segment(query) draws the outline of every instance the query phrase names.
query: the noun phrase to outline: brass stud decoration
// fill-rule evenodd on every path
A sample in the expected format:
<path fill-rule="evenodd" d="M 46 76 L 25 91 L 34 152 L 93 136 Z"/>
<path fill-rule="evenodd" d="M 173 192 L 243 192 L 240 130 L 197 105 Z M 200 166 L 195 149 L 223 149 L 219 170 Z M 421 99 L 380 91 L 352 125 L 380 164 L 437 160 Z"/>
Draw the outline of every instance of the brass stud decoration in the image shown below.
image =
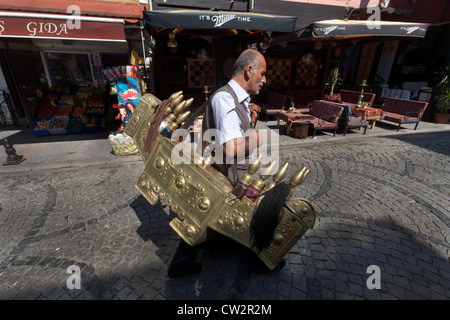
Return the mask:
<path fill-rule="evenodd" d="M 209 198 L 205 196 L 201 196 L 203 197 L 200 197 L 197 203 L 198 203 L 198 205 L 199 209 L 203 211 L 207 211 L 210 207 L 211 204 Z"/>

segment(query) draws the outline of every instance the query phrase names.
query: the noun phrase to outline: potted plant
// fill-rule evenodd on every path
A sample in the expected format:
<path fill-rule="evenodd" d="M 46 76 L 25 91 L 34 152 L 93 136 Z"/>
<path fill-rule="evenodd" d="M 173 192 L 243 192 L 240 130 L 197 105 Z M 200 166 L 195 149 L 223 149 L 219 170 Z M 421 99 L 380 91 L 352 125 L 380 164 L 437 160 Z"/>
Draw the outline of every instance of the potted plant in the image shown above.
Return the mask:
<path fill-rule="evenodd" d="M 329 83 L 331 88 L 330 95 L 334 95 L 334 90 L 336 86 L 340 85 L 342 79 L 338 76 L 340 75 L 338 69 L 339 68 L 334 68 L 331 72 L 329 76 L 328 83 Z"/>
<path fill-rule="evenodd" d="M 447 123 L 450 118 L 450 64 L 445 67 L 442 71 L 438 73 L 442 78 L 437 85 L 438 92 L 437 97 L 436 111 L 434 113 L 434 118 L 436 123 Z"/>

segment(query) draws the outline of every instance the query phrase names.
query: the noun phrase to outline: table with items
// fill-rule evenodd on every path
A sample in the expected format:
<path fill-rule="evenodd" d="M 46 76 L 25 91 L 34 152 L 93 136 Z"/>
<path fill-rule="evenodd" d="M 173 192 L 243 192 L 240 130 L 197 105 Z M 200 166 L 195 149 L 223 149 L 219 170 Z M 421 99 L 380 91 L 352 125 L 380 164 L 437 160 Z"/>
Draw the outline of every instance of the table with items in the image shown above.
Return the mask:
<path fill-rule="evenodd" d="M 366 120 L 371 122 L 371 124 L 370 128 L 373 129 L 377 120 L 382 120 L 384 117 L 382 109 L 370 107 L 362 107 L 357 105 L 353 105 L 352 108 L 352 114 L 355 116 L 361 116 L 362 120 Z"/>
<path fill-rule="evenodd" d="M 280 124 L 280 119 L 286 123 L 286 133 L 294 137 L 303 139 L 307 137 L 308 133 L 309 126 L 310 120 L 314 119 L 309 113 L 309 108 L 301 108 L 287 111 L 278 111 L 276 115 L 277 123 L 278 128 Z"/>
<path fill-rule="evenodd" d="M 296 109 L 290 109 L 287 111 L 281 110 L 276 113 L 275 117 L 277 120 L 277 125 L 279 128 L 280 124 L 280 120 L 284 121 L 286 124 L 287 128 L 287 132 L 289 132 L 291 126 L 291 122 L 300 118 L 309 113 L 309 109 L 307 108 L 300 108 Z"/>

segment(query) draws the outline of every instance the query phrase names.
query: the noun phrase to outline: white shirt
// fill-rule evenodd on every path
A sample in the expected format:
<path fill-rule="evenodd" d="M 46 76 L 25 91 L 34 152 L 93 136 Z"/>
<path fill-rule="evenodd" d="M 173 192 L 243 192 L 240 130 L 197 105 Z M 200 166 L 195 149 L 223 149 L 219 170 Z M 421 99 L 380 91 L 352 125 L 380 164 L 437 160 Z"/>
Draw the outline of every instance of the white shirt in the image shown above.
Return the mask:
<path fill-rule="evenodd" d="M 211 106 L 213 111 L 213 115 L 217 130 L 219 131 L 219 141 L 221 145 L 229 141 L 238 138 L 244 137 L 244 130 L 235 108 L 234 98 L 228 92 L 222 91 L 214 95 L 211 102 Z M 250 122 L 251 120 L 251 113 L 248 105 L 250 101 L 250 97 L 240 85 L 235 80 L 231 79 L 228 83 L 237 96 L 239 103 L 243 103 Z"/>

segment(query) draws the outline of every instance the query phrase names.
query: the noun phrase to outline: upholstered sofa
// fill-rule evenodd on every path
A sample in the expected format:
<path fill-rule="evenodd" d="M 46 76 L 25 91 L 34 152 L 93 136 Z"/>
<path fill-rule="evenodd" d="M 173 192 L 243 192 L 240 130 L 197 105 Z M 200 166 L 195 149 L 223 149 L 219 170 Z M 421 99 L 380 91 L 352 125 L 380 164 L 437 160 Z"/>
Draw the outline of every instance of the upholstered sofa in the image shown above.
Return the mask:
<path fill-rule="evenodd" d="M 268 117 L 275 115 L 279 111 L 286 109 L 284 108 L 289 108 L 291 103 L 291 99 L 287 95 L 275 92 L 268 91 L 265 100 L 261 102 L 255 102 L 261 108 L 261 114 L 265 114 L 266 123 L 268 121 Z"/>
<path fill-rule="evenodd" d="M 312 117 L 312 120 L 308 119 L 310 122 L 310 127 L 314 129 L 313 136 L 314 138 L 317 130 L 330 130 L 334 129 L 334 133 L 333 136 L 335 136 L 338 127 L 339 121 L 344 109 L 343 107 L 335 103 L 329 101 L 321 100 L 314 100 L 309 113 Z"/>
<path fill-rule="evenodd" d="M 399 131 L 402 124 L 411 123 L 416 123 L 414 130 L 416 130 L 419 123 L 428 105 L 428 102 L 412 100 L 401 99 L 395 98 L 386 98 L 380 108 L 383 110 L 384 120 L 392 122 L 398 123 L 397 131 Z"/>
<path fill-rule="evenodd" d="M 291 89 L 286 92 L 287 96 L 291 97 L 291 98 L 294 103 L 295 108 L 309 108 L 309 105 L 313 103 L 313 101 L 320 98 L 320 91 L 317 89 Z"/>
<path fill-rule="evenodd" d="M 356 91 L 344 90 L 339 90 L 341 91 L 337 94 L 332 96 L 325 97 L 328 99 L 326 100 L 331 100 L 334 102 L 345 102 L 357 104 L 359 100 L 360 92 Z M 368 103 L 369 107 L 373 105 L 376 95 L 377 94 L 372 93 L 364 92 L 362 102 Z"/>

